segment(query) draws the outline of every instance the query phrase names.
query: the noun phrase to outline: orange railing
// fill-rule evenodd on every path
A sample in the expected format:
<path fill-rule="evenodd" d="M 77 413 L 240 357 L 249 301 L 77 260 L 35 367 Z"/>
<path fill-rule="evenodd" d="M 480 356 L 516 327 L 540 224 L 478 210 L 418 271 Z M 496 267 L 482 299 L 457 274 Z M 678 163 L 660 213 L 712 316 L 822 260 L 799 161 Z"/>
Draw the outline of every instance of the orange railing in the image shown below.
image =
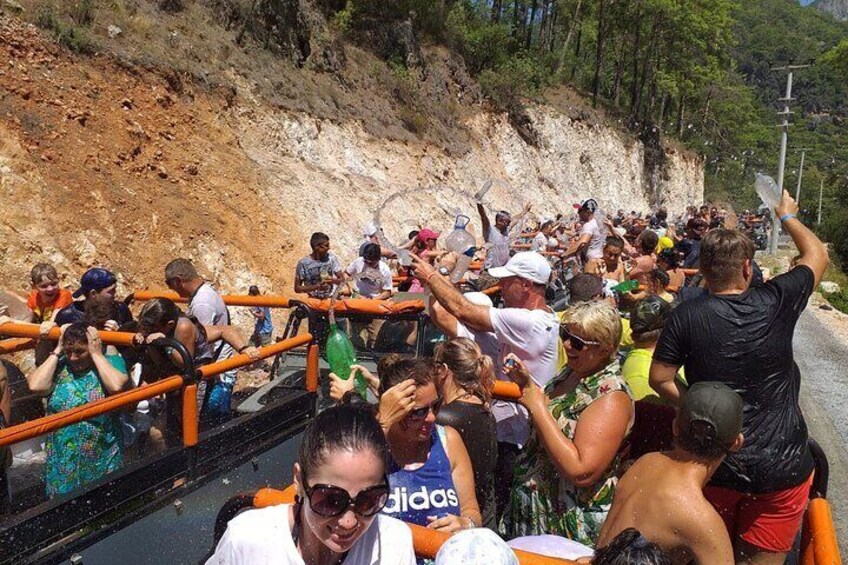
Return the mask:
<path fill-rule="evenodd" d="M 184 388 L 183 401 L 183 442 L 186 447 L 196 445 L 198 436 L 197 404 L 196 399 L 197 387 L 183 376 L 175 375 L 155 382 L 68 410 L 0 430 L 0 447 L 37 437 L 75 423 L 136 404 L 141 401 Z M 314 393 L 317 389 L 318 375 L 318 364 L 317 347 L 311 334 L 306 333 L 263 347 L 259 349 L 259 358 L 263 359 L 308 344 L 306 375 L 307 390 Z M 257 360 L 245 354 L 238 354 L 229 359 L 203 366 L 196 371 L 196 378 L 207 379 L 218 374 L 254 363 Z M 39 338 L 39 326 L 35 324 L 8 323 L 0 326 L 0 334 L 20 338 Z M 133 333 L 100 331 L 100 336 L 104 343 L 125 346 L 131 345 Z M 44 338 L 58 340 L 60 336 L 60 328 L 53 328 Z"/>
<path fill-rule="evenodd" d="M 418 557 L 433 559 L 445 541 L 449 538 L 450 534 L 433 530 L 414 524 L 406 524 L 412 530 L 413 543 L 415 552 Z M 292 504 L 296 493 L 295 486 L 291 485 L 283 490 L 264 488 L 256 492 L 253 498 L 253 505 L 258 508 L 281 504 Z M 549 557 L 521 550 L 513 550 L 521 565 L 575 565 L 574 561 Z"/>

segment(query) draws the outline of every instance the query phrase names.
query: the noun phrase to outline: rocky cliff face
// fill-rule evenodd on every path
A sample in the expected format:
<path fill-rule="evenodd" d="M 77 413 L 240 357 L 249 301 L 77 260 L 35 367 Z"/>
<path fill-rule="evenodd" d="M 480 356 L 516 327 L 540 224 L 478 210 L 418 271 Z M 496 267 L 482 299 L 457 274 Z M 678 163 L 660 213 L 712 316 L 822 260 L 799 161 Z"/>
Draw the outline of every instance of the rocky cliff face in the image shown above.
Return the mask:
<path fill-rule="evenodd" d="M 335 119 L 269 104 L 247 84 L 224 93 L 183 84 L 176 90 L 173 81 L 149 70 L 127 67 L 106 56 L 78 57 L 45 40 L 37 30 L 10 18 L 0 20 L 0 54 L 6 63 L 0 71 L 0 161 L 0 246 L 4 259 L 0 287 L 27 292 L 29 270 L 36 261 L 54 262 L 70 288 L 86 268 L 101 264 L 119 273 L 121 294 L 133 289 L 162 287 L 162 269 L 169 259 L 182 255 L 195 259 L 203 273 L 229 292 L 243 293 L 253 283 L 269 292 L 290 293 L 294 262 L 308 251 L 309 233 L 321 230 L 331 235 L 336 252 L 346 261 L 353 260 L 363 226 L 378 213 L 391 239 L 399 240 L 419 223 L 448 231 L 454 212 L 475 213 L 470 196 L 489 178 L 495 182 L 486 199 L 490 208 L 516 210 L 529 201 L 539 215 L 571 213 L 571 204 L 592 195 L 605 207 L 644 210 L 659 200 L 675 211 L 703 199 L 703 167 L 699 158 L 670 147 L 653 147 L 648 158 L 643 143 L 604 124 L 541 105 L 531 105 L 528 110 L 539 144 L 530 147 L 501 114 L 488 112 L 479 103 L 458 114 L 466 143 L 452 147 L 416 138 L 383 137 L 354 119 Z"/>
<path fill-rule="evenodd" d="M 827 13 L 840 20 L 844 21 L 848 20 L 848 0 L 818 0 L 811 5 L 820 11 Z"/>

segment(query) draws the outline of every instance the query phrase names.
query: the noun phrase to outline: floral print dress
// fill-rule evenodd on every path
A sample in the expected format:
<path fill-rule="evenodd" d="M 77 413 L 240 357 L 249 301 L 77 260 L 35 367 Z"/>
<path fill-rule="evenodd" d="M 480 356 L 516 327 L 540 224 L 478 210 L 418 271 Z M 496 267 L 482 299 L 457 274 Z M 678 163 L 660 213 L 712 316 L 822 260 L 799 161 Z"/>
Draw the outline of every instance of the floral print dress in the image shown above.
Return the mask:
<path fill-rule="evenodd" d="M 501 530 L 506 539 L 529 535 L 553 534 L 563 536 L 589 546 L 594 546 L 610 507 L 618 477 L 619 456 L 615 457 L 606 472 L 590 487 L 577 487 L 561 477 L 534 430 L 527 446 L 518 461 L 509 505 L 502 519 Z M 571 370 L 567 367 L 546 385 L 545 392 L 550 399 L 548 408 L 565 436 L 573 440 L 579 416 L 591 403 L 612 392 L 625 391 L 632 398 L 630 390 L 621 376 L 618 362 L 614 361 L 598 373 L 580 381 L 574 390 L 562 396 L 550 398 L 557 385 L 570 378 Z M 632 424 L 632 418 L 627 431 L 628 435 Z"/>
<path fill-rule="evenodd" d="M 116 415 L 107 413 L 60 429 L 48 435 L 46 443 L 47 456 L 45 470 L 46 492 L 49 497 L 70 492 L 120 468 L 122 464 L 122 447 L 120 423 Z M 47 402 L 47 414 L 53 414 L 79 406 L 108 396 L 94 368 L 81 375 L 73 373 L 63 356 L 57 368 L 54 388 Z M 107 360 L 116 368 L 126 373 L 125 363 L 120 355 L 107 355 Z"/>

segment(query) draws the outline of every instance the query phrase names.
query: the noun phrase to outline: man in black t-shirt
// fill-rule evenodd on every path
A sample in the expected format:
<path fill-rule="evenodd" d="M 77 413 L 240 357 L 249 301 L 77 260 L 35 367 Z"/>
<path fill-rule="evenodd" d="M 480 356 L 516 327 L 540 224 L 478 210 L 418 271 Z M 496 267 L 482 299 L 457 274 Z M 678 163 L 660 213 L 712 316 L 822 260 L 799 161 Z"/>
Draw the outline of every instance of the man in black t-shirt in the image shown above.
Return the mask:
<path fill-rule="evenodd" d="M 807 427 L 799 406 L 800 373 L 793 359 L 792 339 L 796 323 L 828 265 L 828 252 L 820 240 L 796 218 L 798 206 L 785 190 L 776 212 L 801 254 L 796 268 L 763 284 L 752 287 L 754 244 L 740 232 L 721 228 L 710 231 L 701 241 L 700 267 L 710 293 L 682 303 L 672 314 L 656 346 L 649 383 L 664 399 L 679 405 L 681 396 L 673 380 L 680 366 L 684 366 L 688 383 L 720 380 L 742 395 L 744 403 L 743 433 L 747 441 L 738 454 L 728 458 L 713 477 L 705 493 L 725 520 L 739 561 L 782 564 L 795 539 L 805 509 L 814 465 L 808 445 Z"/>

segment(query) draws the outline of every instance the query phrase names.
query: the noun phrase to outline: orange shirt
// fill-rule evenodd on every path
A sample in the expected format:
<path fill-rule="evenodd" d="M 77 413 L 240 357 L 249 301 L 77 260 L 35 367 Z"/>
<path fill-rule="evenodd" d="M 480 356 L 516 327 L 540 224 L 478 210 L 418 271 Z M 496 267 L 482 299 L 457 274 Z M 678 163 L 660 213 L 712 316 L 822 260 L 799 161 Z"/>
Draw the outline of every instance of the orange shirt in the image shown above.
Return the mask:
<path fill-rule="evenodd" d="M 73 302 L 73 297 L 70 291 L 66 289 L 59 289 L 59 294 L 52 304 L 43 304 L 40 296 L 37 290 L 32 290 L 27 301 L 27 305 L 34 314 L 33 322 L 38 323 L 51 320 L 53 313 L 69 305 Z"/>

